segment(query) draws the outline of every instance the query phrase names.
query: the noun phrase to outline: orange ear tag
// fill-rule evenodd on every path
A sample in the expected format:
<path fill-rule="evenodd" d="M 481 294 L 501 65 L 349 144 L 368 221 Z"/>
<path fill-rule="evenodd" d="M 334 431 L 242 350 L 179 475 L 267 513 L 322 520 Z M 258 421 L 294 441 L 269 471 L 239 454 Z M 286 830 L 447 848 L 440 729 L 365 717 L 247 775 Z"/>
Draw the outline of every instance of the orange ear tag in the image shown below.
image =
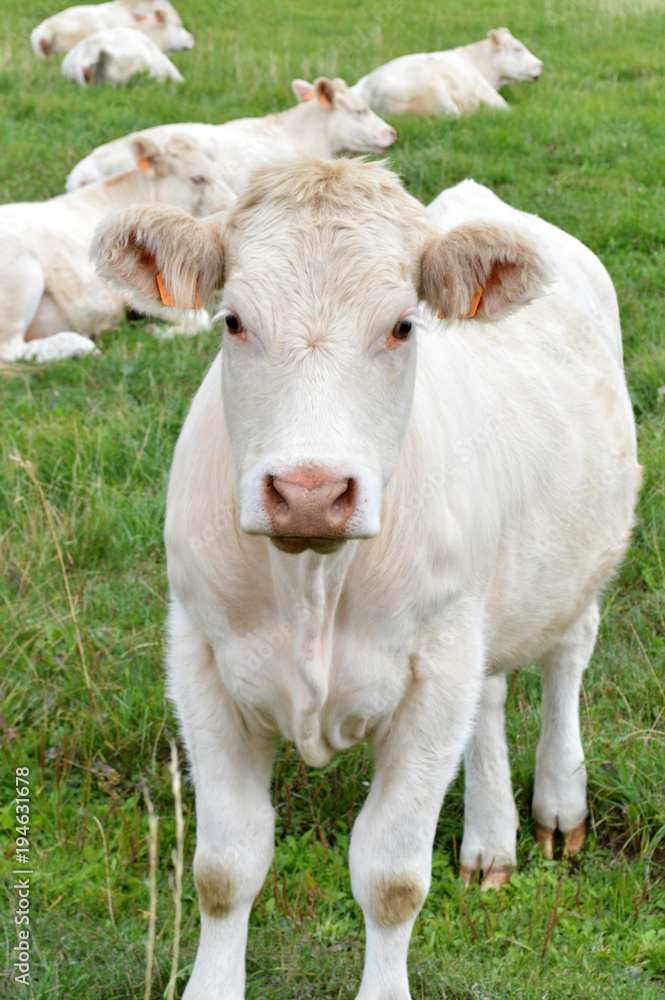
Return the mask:
<path fill-rule="evenodd" d="M 302 102 L 310 101 L 314 99 L 315 95 L 314 89 L 312 89 L 306 93 L 302 98 Z"/>
<path fill-rule="evenodd" d="M 480 287 L 477 287 L 476 292 L 472 300 L 471 308 L 469 313 L 456 317 L 459 319 L 465 319 L 474 318 L 480 303 L 484 289 Z M 440 309 L 436 318 L 449 320 L 451 318 L 443 315 Z"/>
<path fill-rule="evenodd" d="M 150 160 L 146 157 L 141 157 L 137 159 L 137 165 L 139 169 L 143 172 L 148 172 L 150 169 Z"/>
<path fill-rule="evenodd" d="M 159 272 L 156 277 L 157 285 L 161 300 L 165 306 L 176 307 L 176 303 L 172 292 L 165 284 L 163 276 L 163 272 Z M 180 307 L 201 310 L 201 301 L 198 292 L 198 282 L 197 280 L 194 303 L 190 306 L 184 306 Z"/>
<path fill-rule="evenodd" d="M 330 106 L 332 102 L 327 98 L 326 94 L 321 92 L 318 99 L 320 104 L 325 107 Z"/>

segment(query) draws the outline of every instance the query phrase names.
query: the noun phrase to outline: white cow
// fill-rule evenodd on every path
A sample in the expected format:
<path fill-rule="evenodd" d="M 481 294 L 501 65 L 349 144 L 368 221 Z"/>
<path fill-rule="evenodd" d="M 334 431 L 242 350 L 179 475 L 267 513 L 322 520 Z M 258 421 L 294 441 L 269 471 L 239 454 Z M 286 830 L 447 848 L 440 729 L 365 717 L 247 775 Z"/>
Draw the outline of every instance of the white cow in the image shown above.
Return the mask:
<path fill-rule="evenodd" d="M 88 255 L 95 227 L 111 210 L 135 203 L 161 201 L 184 208 L 196 215 L 206 215 L 228 207 L 235 197 L 226 186 L 216 180 L 208 157 L 185 140 L 174 139 L 163 153 L 147 140 L 134 142 L 135 169 L 72 194 L 63 195 L 44 202 L 17 203 L 0 206 L 0 362 L 9 363 L 22 359 L 33 359 L 40 362 L 85 354 L 94 349 L 93 337 L 120 321 L 127 298 L 98 277 Z"/>
<path fill-rule="evenodd" d="M 516 821 L 503 724 L 506 672 L 538 658 L 544 677 L 543 731 L 536 760 L 534 812 L 546 851 L 558 829 L 570 854 L 581 848 L 587 804 L 577 705 L 582 674 L 595 644 L 599 590 L 615 571 L 628 543 L 639 476 L 633 417 L 622 369 L 619 318 L 613 286 L 600 261 L 578 241 L 537 218 L 512 209 L 471 181 L 442 195 L 426 212 L 381 165 L 345 160 L 292 163 L 258 171 L 225 219 L 198 221 L 154 207 L 122 213 L 97 232 L 95 254 L 102 267 L 155 302 L 155 274 L 162 272 L 176 304 L 223 288 L 224 344 L 192 404 L 176 449 L 168 491 L 166 534 L 170 596 L 168 683 L 191 759 L 197 802 L 197 844 L 194 865 L 201 915 L 201 942 L 185 1000 L 242 1000 L 248 915 L 272 862 L 274 824 L 269 781 L 277 732 L 294 741 L 307 764 L 319 766 L 363 738 L 371 741 L 376 773 L 353 830 L 350 848 L 351 887 L 364 915 L 368 947 L 358 1000 L 409 1000 L 406 953 L 413 923 L 429 889 L 432 842 L 443 797 L 466 749 L 466 823 L 460 858 L 465 876 L 480 867 L 489 886 L 506 880 L 515 861 Z"/>
<path fill-rule="evenodd" d="M 379 113 L 392 115 L 405 114 L 424 116 L 447 114 L 456 115 L 477 110 L 481 104 L 506 109 L 508 105 L 498 92 L 499 88 L 509 83 L 538 80 L 545 67 L 507 28 L 502 27 L 488 32 L 487 39 L 446 51 L 405 55 L 379 67 L 359 80 L 352 89 Z"/>
<path fill-rule="evenodd" d="M 116 87 L 126 84 L 136 74 L 146 72 L 151 77 L 161 81 L 183 82 L 184 78 L 175 66 L 149 36 L 128 28 L 112 28 L 97 32 L 80 41 L 66 54 L 61 67 L 62 74 L 70 80 L 82 86 L 92 83 L 108 83 Z"/>
<path fill-rule="evenodd" d="M 298 79 L 291 83 L 299 103 L 286 111 L 259 118 L 236 119 L 219 125 L 197 123 L 161 125 L 117 139 L 98 147 L 74 167 L 67 178 L 66 189 L 70 191 L 125 169 L 130 160 L 131 140 L 140 134 L 161 145 L 174 133 L 186 133 L 205 145 L 215 158 L 224 179 L 237 194 L 243 190 L 253 168 L 293 154 L 332 156 L 343 150 L 383 154 L 394 142 L 398 133 L 369 109 L 363 100 L 351 92 L 342 79 L 318 78 L 314 85 Z"/>
<path fill-rule="evenodd" d="M 194 37 L 184 29 L 181 19 L 168 0 L 111 0 L 105 3 L 70 7 L 46 19 L 31 32 L 31 44 L 34 52 L 40 56 L 66 53 L 81 40 L 99 31 L 110 28 L 120 28 L 137 29 L 149 37 L 164 52 L 173 52 L 193 48 Z"/>

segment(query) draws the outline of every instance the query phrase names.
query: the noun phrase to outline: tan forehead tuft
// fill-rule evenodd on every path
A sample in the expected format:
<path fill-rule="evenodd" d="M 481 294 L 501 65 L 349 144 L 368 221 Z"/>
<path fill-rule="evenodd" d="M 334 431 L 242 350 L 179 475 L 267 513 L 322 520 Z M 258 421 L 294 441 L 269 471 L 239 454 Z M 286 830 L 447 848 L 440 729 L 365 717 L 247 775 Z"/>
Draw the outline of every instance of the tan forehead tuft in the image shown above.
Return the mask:
<path fill-rule="evenodd" d="M 398 177 L 380 163 L 366 161 L 362 158 L 343 158 L 333 161 L 318 159 L 302 158 L 258 169 L 252 173 L 248 188 L 238 199 L 229 214 L 228 222 L 231 227 L 240 227 L 260 206 L 286 213 L 300 212 L 323 219 L 339 216 L 361 217 L 367 215 L 377 215 L 405 221 L 423 217 L 423 208 L 403 188 Z"/>

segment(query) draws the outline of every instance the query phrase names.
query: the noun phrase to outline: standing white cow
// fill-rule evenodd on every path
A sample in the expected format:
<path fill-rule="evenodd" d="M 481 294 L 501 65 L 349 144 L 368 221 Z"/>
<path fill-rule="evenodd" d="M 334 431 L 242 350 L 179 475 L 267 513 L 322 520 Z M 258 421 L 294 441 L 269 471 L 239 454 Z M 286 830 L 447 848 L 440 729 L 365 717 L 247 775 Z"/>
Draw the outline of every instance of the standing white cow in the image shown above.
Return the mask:
<path fill-rule="evenodd" d="M 66 53 L 81 40 L 96 32 L 111 28 L 135 29 L 147 35 L 164 52 L 174 52 L 194 47 L 194 38 L 183 26 L 178 13 L 167 0 L 110 0 L 106 3 L 70 7 L 46 19 L 31 32 L 31 43 L 34 53 L 40 56 Z"/>
<path fill-rule="evenodd" d="M 429 888 L 432 844 L 443 796 L 466 747 L 467 810 L 461 861 L 464 873 L 481 867 L 487 885 L 506 880 L 515 861 L 516 818 L 503 725 L 506 672 L 538 657 L 544 676 L 543 731 L 536 762 L 534 811 L 546 850 L 557 827 L 572 854 L 582 844 L 586 806 L 577 694 L 596 636 L 598 593 L 626 551 L 639 475 L 632 413 L 622 370 L 618 309 L 611 281 L 597 258 L 579 242 L 537 218 L 512 210 L 479 185 L 468 183 L 442 196 L 427 213 L 382 165 L 344 160 L 303 162 L 258 171 L 224 221 L 175 218 L 156 207 L 122 213 L 98 231 L 94 252 L 104 271 L 139 289 L 148 304 L 155 300 L 155 275 L 162 272 L 176 304 L 222 288 L 226 328 L 222 350 L 195 397 L 176 449 L 168 491 L 166 537 L 171 596 L 168 681 L 190 755 L 197 797 L 197 844 L 194 865 L 201 915 L 201 942 L 185 1000 L 242 1000 L 248 915 L 272 860 L 274 825 L 269 786 L 276 732 L 295 742 L 304 760 L 315 767 L 364 738 L 372 743 L 376 771 L 349 848 L 352 888 L 365 916 L 367 951 L 358 1000 L 408 1000 L 407 952 L 412 926 Z"/>
<path fill-rule="evenodd" d="M 297 78 L 291 85 L 300 103 L 282 112 L 259 118 L 236 119 L 219 125 L 199 123 L 161 125 L 117 139 L 98 147 L 73 168 L 65 183 L 68 192 L 128 168 L 131 141 L 138 136 L 144 136 L 161 145 L 173 134 L 188 134 L 200 144 L 204 144 L 216 161 L 223 178 L 237 194 L 244 190 L 252 169 L 290 155 L 320 155 L 330 157 L 343 150 L 383 154 L 397 138 L 396 131 L 371 111 L 363 100 L 351 91 L 342 79 L 331 80 L 321 77 L 313 85 Z"/>
<path fill-rule="evenodd" d="M 506 27 L 489 30 L 487 39 L 446 51 L 405 55 L 379 67 L 359 80 L 352 88 L 377 112 L 391 115 L 408 114 L 422 116 L 447 114 L 456 115 L 477 110 L 481 104 L 508 110 L 508 104 L 497 91 L 509 83 L 538 80 L 545 67 Z"/>
<path fill-rule="evenodd" d="M 97 32 L 80 41 L 66 54 L 61 67 L 62 74 L 70 80 L 83 86 L 93 83 L 107 83 L 116 87 L 128 83 L 135 74 L 146 72 L 151 77 L 161 81 L 183 82 L 184 78 L 172 62 L 148 36 L 132 29 L 124 28 L 112 28 Z"/>
<path fill-rule="evenodd" d="M 0 362 L 9 363 L 25 358 L 42 362 L 85 354 L 95 349 L 92 338 L 120 321 L 127 298 L 98 277 L 89 259 L 89 249 L 96 226 L 111 210 L 137 203 L 160 201 L 183 208 L 196 215 L 207 215 L 227 208 L 235 198 L 232 192 L 215 178 L 210 158 L 183 139 L 173 139 L 164 152 L 148 141 L 137 140 L 133 146 L 134 170 L 76 192 L 42 202 L 14 203 L 0 206 Z"/>

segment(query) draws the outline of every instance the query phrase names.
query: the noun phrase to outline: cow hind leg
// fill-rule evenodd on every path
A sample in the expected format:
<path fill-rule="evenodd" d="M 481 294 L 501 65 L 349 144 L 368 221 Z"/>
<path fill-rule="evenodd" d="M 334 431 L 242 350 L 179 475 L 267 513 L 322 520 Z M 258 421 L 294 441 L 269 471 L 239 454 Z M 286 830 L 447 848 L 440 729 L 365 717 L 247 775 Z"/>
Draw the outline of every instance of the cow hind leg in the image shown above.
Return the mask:
<path fill-rule="evenodd" d="M 481 876 L 483 888 L 498 888 L 509 880 L 516 863 L 516 835 L 518 819 L 512 791 L 508 753 L 505 735 L 504 707 L 507 687 L 505 674 L 486 676 L 473 734 L 466 748 L 464 757 L 465 779 L 465 803 L 464 832 L 460 854 L 460 875 L 468 885 L 478 871 Z"/>
<path fill-rule="evenodd" d="M 586 774 L 579 724 L 579 697 L 583 673 L 591 657 L 596 640 L 599 618 L 597 600 L 594 599 L 540 662 L 543 679 L 543 725 L 536 756 L 534 795 L 532 805 L 537 840 L 545 857 L 553 858 L 555 834 L 558 830 L 563 840 L 563 856 L 574 856 L 584 843 L 587 810 L 586 799 Z"/>

